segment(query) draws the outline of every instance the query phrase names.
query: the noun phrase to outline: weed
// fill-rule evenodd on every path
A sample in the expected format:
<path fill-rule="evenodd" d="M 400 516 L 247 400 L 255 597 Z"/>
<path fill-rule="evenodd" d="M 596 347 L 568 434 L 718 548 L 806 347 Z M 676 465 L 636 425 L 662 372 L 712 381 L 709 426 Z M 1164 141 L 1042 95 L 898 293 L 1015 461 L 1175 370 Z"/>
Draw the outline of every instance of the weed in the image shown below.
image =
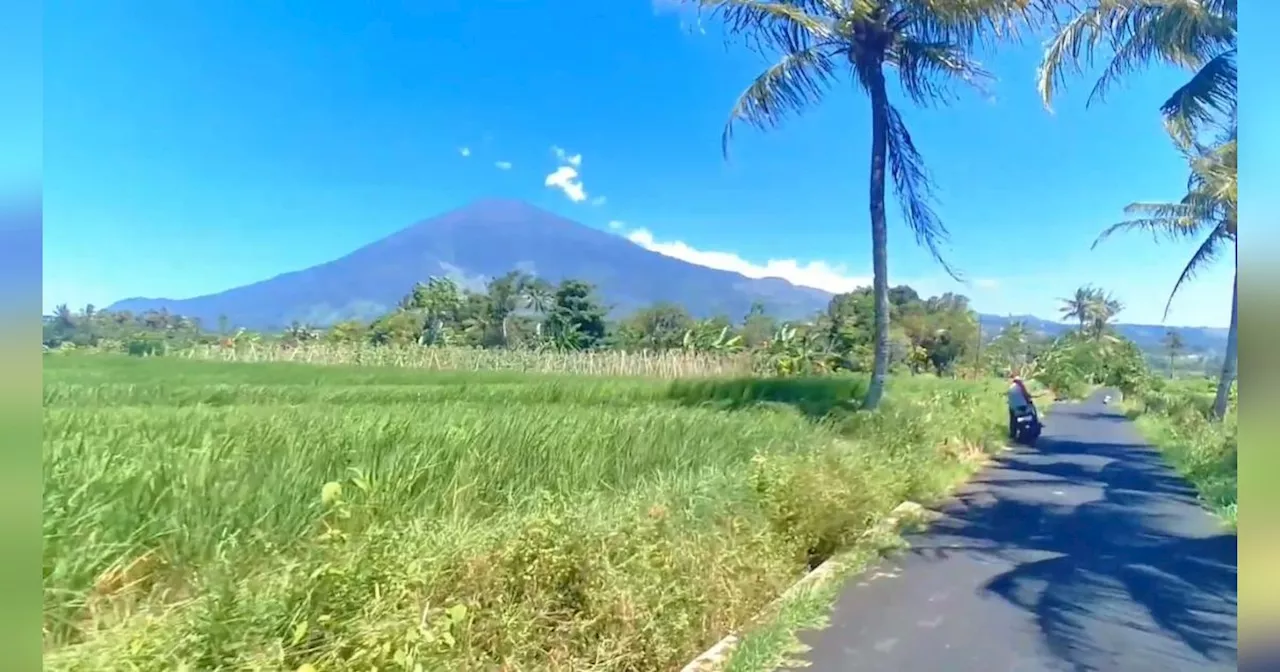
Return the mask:
<path fill-rule="evenodd" d="M 1218 423 L 1210 420 L 1216 382 L 1205 379 L 1190 379 L 1176 382 L 1158 381 L 1129 404 L 1130 412 L 1147 438 L 1164 452 L 1175 466 L 1198 490 L 1202 499 L 1232 527 L 1236 525 L 1238 511 L 1237 460 L 1238 408 L 1233 394 L 1227 417 Z"/>

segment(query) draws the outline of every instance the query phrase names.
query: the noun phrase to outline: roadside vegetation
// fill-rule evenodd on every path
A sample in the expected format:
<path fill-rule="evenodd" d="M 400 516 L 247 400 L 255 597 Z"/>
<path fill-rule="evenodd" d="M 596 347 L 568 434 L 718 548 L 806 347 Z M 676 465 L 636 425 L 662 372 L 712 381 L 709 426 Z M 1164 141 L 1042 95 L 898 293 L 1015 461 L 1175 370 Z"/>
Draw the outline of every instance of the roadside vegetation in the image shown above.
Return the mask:
<path fill-rule="evenodd" d="M 1234 386 L 1229 390 L 1228 409 L 1221 421 L 1214 421 L 1215 381 L 1203 378 L 1172 381 L 1156 380 L 1129 402 L 1129 411 L 1148 440 L 1159 447 L 1180 472 L 1196 487 L 1206 504 L 1234 528 L 1237 522 L 1238 508 L 1237 476 L 1238 464 L 1237 446 L 1238 418 L 1237 390 Z"/>

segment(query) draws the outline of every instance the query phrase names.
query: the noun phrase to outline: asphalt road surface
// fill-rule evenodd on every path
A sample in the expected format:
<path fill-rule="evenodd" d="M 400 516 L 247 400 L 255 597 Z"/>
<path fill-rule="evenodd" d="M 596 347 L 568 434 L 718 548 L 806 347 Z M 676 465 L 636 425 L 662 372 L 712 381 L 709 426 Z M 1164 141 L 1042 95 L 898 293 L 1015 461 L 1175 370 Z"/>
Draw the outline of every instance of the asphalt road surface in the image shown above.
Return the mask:
<path fill-rule="evenodd" d="M 1101 393 L 1085 403 L 1055 406 L 1037 448 L 1009 451 L 939 510 L 944 514 L 927 532 L 909 538 L 912 547 L 846 584 L 825 630 L 802 633 L 801 639 L 812 648 L 805 656 L 815 671 L 969 672 L 1118 670 L 1125 671 L 1236 670 L 1236 538 L 1196 502 L 1194 491 L 1142 440 L 1134 425 L 1113 407 L 1101 404 Z"/>

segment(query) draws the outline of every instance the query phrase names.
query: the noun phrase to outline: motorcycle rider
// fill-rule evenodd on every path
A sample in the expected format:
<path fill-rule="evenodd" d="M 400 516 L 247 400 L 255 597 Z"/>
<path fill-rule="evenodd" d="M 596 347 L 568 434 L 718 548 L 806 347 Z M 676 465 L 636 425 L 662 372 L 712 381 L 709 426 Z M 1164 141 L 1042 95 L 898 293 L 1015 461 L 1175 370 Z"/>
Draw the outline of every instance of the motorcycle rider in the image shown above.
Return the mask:
<path fill-rule="evenodd" d="M 1029 393 L 1020 375 L 1013 374 L 1011 378 L 1011 383 L 1007 393 L 1009 417 L 1009 435 L 1011 439 L 1017 435 L 1017 417 L 1027 409 L 1031 411 L 1036 423 L 1040 423 L 1038 412 L 1033 402 L 1033 395 Z"/>

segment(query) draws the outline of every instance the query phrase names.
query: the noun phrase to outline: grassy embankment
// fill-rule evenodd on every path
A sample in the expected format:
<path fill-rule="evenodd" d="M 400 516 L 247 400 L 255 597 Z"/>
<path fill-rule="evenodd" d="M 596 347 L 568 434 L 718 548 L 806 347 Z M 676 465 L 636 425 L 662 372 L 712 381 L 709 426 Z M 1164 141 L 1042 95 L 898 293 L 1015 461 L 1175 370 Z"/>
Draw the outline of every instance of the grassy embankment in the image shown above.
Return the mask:
<path fill-rule="evenodd" d="M 811 567 L 852 542 L 902 499 L 927 500 L 940 494 L 1003 436 L 1002 385 L 921 378 L 894 380 L 882 411 L 872 414 L 843 411 L 840 404 L 861 394 L 861 379 L 669 380 L 499 372 L 455 373 L 392 368 L 229 363 L 99 356 L 46 357 L 44 402 L 44 633 L 47 669 L 461 669 L 674 670 L 760 610 Z"/>
<path fill-rule="evenodd" d="M 1234 387 L 1226 419 L 1220 423 L 1210 422 L 1210 417 L 1217 381 L 1201 378 L 1176 381 L 1159 381 L 1153 389 L 1127 402 L 1130 416 L 1134 418 L 1146 438 L 1162 450 L 1179 471 L 1194 484 L 1206 504 L 1226 521 L 1232 528 L 1236 527 L 1238 508 L 1237 479 L 1237 446 L 1238 412 Z"/>

